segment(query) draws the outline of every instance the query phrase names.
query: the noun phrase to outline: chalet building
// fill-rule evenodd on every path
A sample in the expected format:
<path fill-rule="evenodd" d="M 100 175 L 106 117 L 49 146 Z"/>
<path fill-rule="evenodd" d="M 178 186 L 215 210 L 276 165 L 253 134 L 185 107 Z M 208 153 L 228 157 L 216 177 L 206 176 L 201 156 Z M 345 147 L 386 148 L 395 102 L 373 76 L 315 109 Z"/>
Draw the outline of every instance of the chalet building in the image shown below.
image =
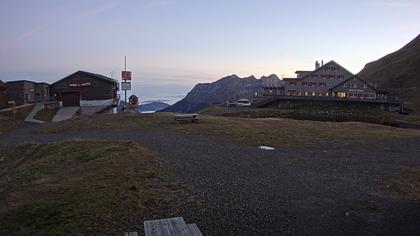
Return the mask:
<path fill-rule="evenodd" d="M 18 80 L 20 81 L 11 81 L 6 83 L 6 96 L 8 101 L 15 101 L 16 106 L 17 105 L 22 105 L 28 103 L 36 103 L 35 88 L 36 83 L 32 81 L 22 80 Z"/>
<path fill-rule="evenodd" d="M 354 76 L 349 78 L 338 84 L 332 88 L 331 88 L 330 92 L 333 97 L 353 99 L 369 99 L 373 100 L 377 99 L 377 95 L 378 93 L 376 89 L 371 85 L 357 76 Z"/>
<path fill-rule="evenodd" d="M 334 87 L 353 76 L 353 74 L 343 67 L 334 61 L 330 61 L 324 65 L 322 62 L 321 66 L 318 61 L 315 64 L 315 71 L 296 71 L 297 78 L 284 78 L 285 84 L 285 96 L 308 96 L 327 97 L 332 95 L 330 89 Z"/>
<path fill-rule="evenodd" d="M 42 82 L 40 83 L 36 83 L 35 86 L 35 98 L 36 102 L 42 102 L 40 103 L 50 102 L 51 100 L 50 85 L 46 83 Z"/>
<path fill-rule="evenodd" d="M 6 99 L 9 101 L 15 101 L 15 105 L 21 105 L 29 103 L 41 102 L 42 103 L 51 101 L 50 88 L 48 84 L 43 82 L 39 83 L 31 81 L 25 80 L 20 80 L 18 81 L 13 81 L 7 82 L 6 95 Z"/>
<path fill-rule="evenodd" d="M 266 85 L 268 86 L 263 86 L 262 95 L 263 96 L 284 96 L 284 86 L 280 85 L 271 85 L 273 86 Z"/>
<path fill-rule="evenodd" d="M 81 115 L 90 115 L 110 109 L 113 103 L 117 98 L 117 92 L 119 88 L 118 81 L 115 80 L 102 75 L 97 74 L 84 71 L 78 71 L 56 82 L 51 85 L 51 89 L 54 101 L 60 101 L 62 106 L 81 106 Z"/>
<path fill-rule="evenodd" d="M 333 60 L 325 64 L 316 61 L 314 71 L 296 71 L 297 78 L 284 78 L 284 96 L 276 94 L 274 89 L 270 88 L 264 89 L 266 97 L 254 97 L 254 107 L 267 107 L 292 108 L 316 106 L 319 107 L 337 107 L 378 109 L 389 111 L 398 111 L 400 108 L 400 102 L 398 97 L 393 97 L 385 91 L 379 91 L 373 86 L 358 76 L 353 74 Z"/>
<path fill-rule="evenodd" d="M 6 90 L 6 84 L 2 81 L 0 79 L 0 109 L 3 108 L 7 107 Z"/>

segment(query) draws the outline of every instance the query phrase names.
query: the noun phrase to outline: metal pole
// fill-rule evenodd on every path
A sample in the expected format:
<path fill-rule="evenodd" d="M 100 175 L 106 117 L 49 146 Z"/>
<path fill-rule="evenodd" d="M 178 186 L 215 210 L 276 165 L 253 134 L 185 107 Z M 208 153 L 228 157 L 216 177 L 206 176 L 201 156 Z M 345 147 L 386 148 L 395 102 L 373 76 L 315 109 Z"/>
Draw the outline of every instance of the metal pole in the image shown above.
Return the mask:
<path fill-rule="evenodd" d="M 124 64 L 124 70 L 126 73 L 126 57 L 125 55 Z M 127 103 L 127 90 L 125 90 L 125 103 Z M 128 80 L 124 79 L 124 83 L 125 82 Z"/>

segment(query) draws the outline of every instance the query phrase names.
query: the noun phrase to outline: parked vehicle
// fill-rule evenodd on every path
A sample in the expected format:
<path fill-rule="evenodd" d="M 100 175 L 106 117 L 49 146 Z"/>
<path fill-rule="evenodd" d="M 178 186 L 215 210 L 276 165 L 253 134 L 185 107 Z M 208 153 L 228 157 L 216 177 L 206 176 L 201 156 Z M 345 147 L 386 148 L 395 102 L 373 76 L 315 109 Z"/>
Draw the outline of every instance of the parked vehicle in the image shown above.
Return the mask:
<path fill-rule="evenodd" d="M 236 105 L 238 107 L 249 107 L 251 106 L 251 102 L 247 99 L 244 98 L 237 100 Z"/>

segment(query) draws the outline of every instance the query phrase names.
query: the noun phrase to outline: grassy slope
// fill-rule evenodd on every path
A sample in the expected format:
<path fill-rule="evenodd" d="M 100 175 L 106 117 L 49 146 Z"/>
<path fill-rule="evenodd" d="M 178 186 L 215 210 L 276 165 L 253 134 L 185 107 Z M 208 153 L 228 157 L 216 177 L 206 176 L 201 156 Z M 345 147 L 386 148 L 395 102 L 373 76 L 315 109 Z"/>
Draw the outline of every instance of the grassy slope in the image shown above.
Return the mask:
<path fill-rule="evenodd" d="M 5 160 L 0 163 L 0 235 L 18 234 L 23 235 L 72 235 L 85 234 L 94 235 L 98 233 L 119 234 L 127 230 L 143 230 L 142 223 L 144 219 L 152 219 L 158 217 L 170 216 L 176 211 L 175 198 L 184 192 L 177 182 L 173 182 L 166 173 L 164 165 L 155 159 L 152 152 L 138 144 L 127 142 L 82 141 L 69 141 L 44 145 L 28 145 L 17 147 L 5 155 Z"/>
<path fill-rule="evenodd" d="M 384 111 L 374 111 L 367 109 L 344 109 L 332 108 L 328 109 L 322 108 L 315 108 L 302 108 L 293 110 L 272 108 L 258 109 L 246 109 L 234 112 L 230 112 L 223 114 L 223 116 L 234 117 L 257 118 L 289 118 L 302 120 L 331 121 L 343 122 L 348 121 L 356 121 L 387 125 L 399 127 L 400 122 L 410 123 L 414 126 L 420 126 L 420 116 L 411 114 L 412 115 L 401 115 L 397 113 L 393 113 Z"/>
<path fill-rule="evenodd" d="M 16 126 L 19 122 L 23 121 L 30 112 L 32 110 L 33 106 L 28 106 L 16 110 L 15 117 L 15 121 L 13 121 L 13 114 L 11 111 L 1 112 L 0 111 L 0 115 L 4 118 L 2 120 L 0 116 L 0 134 L 0 135 Z"/>
<path fill-rule="evenodd" d="M 37 113 L 35 114 L 34 119 L 35 119 L 48 122 L 52 121 L 53 118 L 56 113 L 57 113 L 58 109 L 59 108 L 51 108 L 45 107 L 45 108 L 41 110 Z"/>
<path fill-rule="evenodd" d="M 420 112 L 420 35 L 399 50 L 383 57 L 376 61 L 367 64 L 361 72 L 359 72 L 359 76 L 364 79 L 376 84 L 381 88 L 393 91 L 400 95 L 404 101 L 418 112 Z"/>
<path fill-rule="evenodd" d="M 220 136 L 250 145 L 269 145 L 279 147 L 286 147 L 295 146 L 321 148 L 326 148 L 368 144 L 370 141 L 385 140 L 391 140 L 395 138 L 406 138 L 416 136 L 420 136 L 420 130 L 404 129 L 358 122 L 326 122 L 308 121 L 278 118 L 274 119 L 255 119 L 224 117 L 200 116 L 201 120 L 196 124 L 184 124 L 180 125 L 173 121 L 173 116 L 169 113 L 145 114 L 141 115 L 137 114 L 123 113 L 125 114 L 109 115 L 93 118 L 78 118 L 58 123 L 45 125 L 37 131 L 40 132 L 64 132 L 70 130 L 120 129 L 138 130 L 145 129 L 163 129 L 188 134 Z"/>

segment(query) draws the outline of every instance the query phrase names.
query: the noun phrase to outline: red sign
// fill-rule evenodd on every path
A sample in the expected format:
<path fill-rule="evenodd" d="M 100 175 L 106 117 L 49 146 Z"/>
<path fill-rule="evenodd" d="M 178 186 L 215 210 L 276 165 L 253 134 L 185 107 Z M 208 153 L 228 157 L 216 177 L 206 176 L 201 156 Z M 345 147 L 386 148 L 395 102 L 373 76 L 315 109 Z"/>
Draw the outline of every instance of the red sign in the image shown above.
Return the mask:
<path fill-rule="evenodd" d="M 91 82 L 77 82 L 73 83 L 67 85 L 70 87 L 84 87 L 91 86 Z"/>
<path fill-rule="evenodd" d="M 131 71 L 122 71 L 122 79 L 125 80 L 131 80 Z"/>

